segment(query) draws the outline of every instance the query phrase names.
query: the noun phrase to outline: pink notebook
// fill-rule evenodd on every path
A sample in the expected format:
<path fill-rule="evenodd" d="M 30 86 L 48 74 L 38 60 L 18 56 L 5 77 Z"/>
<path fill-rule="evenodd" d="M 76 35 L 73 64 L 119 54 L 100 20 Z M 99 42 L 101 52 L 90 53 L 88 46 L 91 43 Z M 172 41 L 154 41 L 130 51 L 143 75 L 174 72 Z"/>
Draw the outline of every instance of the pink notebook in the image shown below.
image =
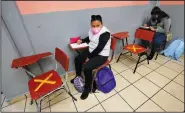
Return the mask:
<path fill-rule="evenodd" d="M 79 40 L 80 40 L 81 37 L 79 35 L 78 37 L 74 37 L 70 38 L 70 43 L 72 43 L 70 44 L 75 43 Z"/>

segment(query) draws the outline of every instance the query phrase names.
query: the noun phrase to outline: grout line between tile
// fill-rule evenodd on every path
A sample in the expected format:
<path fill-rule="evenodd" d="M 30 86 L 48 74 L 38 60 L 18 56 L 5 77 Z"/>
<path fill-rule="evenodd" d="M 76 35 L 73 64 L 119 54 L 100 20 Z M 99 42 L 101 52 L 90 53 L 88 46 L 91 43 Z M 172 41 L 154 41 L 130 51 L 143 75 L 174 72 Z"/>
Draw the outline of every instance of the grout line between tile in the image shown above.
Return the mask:
<path fill-rule="evenodd" d="M 76 105 L 74 101 L 76 101 L 72 99 L 74 105 L 77 112 L 78 112 L 77 106 Z M 68 82 L 66 83 L 69 90 L 71 93 L 69 86 L 68 87 Z M 75 93 L 74 95 L 76 95 Z M 78 93 L 77 92 L 77 94 L 78 94 Z M 77 101 L 78 101 L 78 100 L 77 99 Z"/>
<path fill-rule="evenodd" d="M 158 91 L 151 97 L 148 99 L 151 100 L 153 102 L 166 112 L 163 108 L 156 103 L 150 98 L 152 98 L 159 92 L 162 90 L 163 90 L 168 93 L 172 96 L 174 97 L 173 95 L 163 89 L 165 87 L 174 80 L 171 80 L 171 81 L 161 88 L 160 89 L 159 91 Z M 139 106 L 136 110 L 142 106 L 143 105 Z M 180 100 L 182 103 L 185 103 L 183 102 Z M 179 100 L 179 99 L 175 97 L 177 99 Z M 147 79 L 147 78 L 146 77 L 146 79 Z M 174 77 L 174 79 L 175 79 L 175 78 Z"/>
<path fill-rule="evenodd" d="M 132 106 L 120 95 L 119 92 L 116 91 L 117 93 L 123 100 L 124 101 L 128 104 L 133 111 L 134 111 L 134 107 L 133 109 Z"/>
<path fill-rule="evenodd" d="M 91 107 L 84 112 L 86 112 L 95 107 L 99 105 L 100 103 L 97 104 Z M 102 109 L 106 110 L 104 108 Z M 102 105 L 101 104 L 101 106 L 102 106 Z M 106 112 L 107 111 L 105 111 L 105 112 Z"/>
<path fill-rule="evenodd" d="M 170 82 L 163 87 L 162 88 L 163 90 L 169 94 L 183 103 L 185 103 L 185 102 L 184 102 L 176 97 L 172 94 L 164 89 L 166 86 L 172 82 L 175 82 L 173 80 L 178 76 L 177 74 L 177 76 L 173 78 Z M 180 74 L 179 73 L 179 75 L 180 75 Z"/>
<path fill-rule="evenodd" d="M 177 82 L 173 80 L 173 82 L 174 82 L 179 85 L 183 87 L 184 87 L 184 86 Z M 174 78 L 177 78 L 179 76 L 181 76 L 181 74 L 180 74 L 176 77 Z"/>
<path fill-rule="evenodd" d="M 157 93 L 159 92 L 157 91 L 153 96 L 149 97 L 140 90 L 140 89 L 133 85 L 133 86 L 146 96 L 148 99 L 147 100 L 137 108 L 136 107 L 135 111 L 143 105 L 144 105 L 144 103 L 146 103 L 149 99 L 150 101 L 152 97 Z M 163 110 L 165 111 L 163 108 L 154 102 L 157 106 L 158 106 Z M 159 89 L 160 92 L 161 89 L 163 88 Z M 143 76 L 143 78 L 144 78 L 144 77 Z"/>
<path fill-rule="evenodd" d="M 163 66 L 175 72 L 180 73 L 175 70 L 168 67 L 164 65 Z"/>
<path fill-rule="evenodd" d="M 83 112 L 86 112 L 93 108 L 94 107 L 98 106 L 99 104 L 99 103 L 95 105 L 94 105 L 85 111 Z"/>
<path fill-rule="evenodd" d="M 106 112 L 105 108 L 103 106 L 95 94 L 93 93 L 96 98 L 98 101 L 100 105 L 101 105 L 105 112 Z"/>
<path fill-rule="evenodd" d="M 167 92 L 164 88 L 164 86 L 162 87 L 159 86 L 158 85 L 146 77 L 143 77 L 148 80 L 160 88 L 163 89 L 164 91 Z M 167 79 L 171 80 L 165 86 L 172 82 L 172 81 L 176 83 L 174 80 L 176 78 L 182 74 L 179 74 L 175 77 L 173 79 L 170 79 L 166 77 Z M 173 97 L 175 96 L 168 92 L 169 94 L 172 95 Z M 157 73 L 165 77 L 165 76 L 159 73 Z M 183 101 L 179 100 L 184 103 Z M 181 85 L 182 87 L 185 87 Z M 180 100 L 177 98 L 177 99 Z M 156 71 L 155 71 L 156 72 Z M 182 72 L 183 72 L 183 71 Z M 177 83 L 178 84 L 178 83 Z M 180 85 L 180 84 L 179 84 Z M 176 97 L 175 97 L 176 98 Z"/>
<path fill-rule="evenodd" d="M 141 78 L 131 84 L 134 84 L 135 83 L 149 74 L 157 69 L 157 68 L 155 69 L 151 69 L 152 71 L 144 76 L 138 73 L 138 74 L 142 76 Z M 151 97 L 149 97 L 146 95 L 136 87 L 134 85 L 132 85 L 136 88 L 147 97 L 149 98 L 147 101 L 155 95 L 155 94 Z M 160 65 L 158 68 L 160 67 L 164 65 L 166 63 L 169 61 L 165 62 L 164 64 L 161 64 Z M 160 107 L 161 108 L 162 108 L 162 110 L 166 111 L 164 109 L 157 104 L 154 102 L 154 103 Z M 140 107 L 143 105 L 142 103 L 142 105 L 138 107 L 135 111 Z M 130 84 L 132 82 L 130 82 L 125 78 Z M 122 77 L 124 78 L 123 75 Z M 131 68 L 130 66 L 129 68 Z M 141 66 L 141 65 L 140 64 L 140 66 Z M 136 72 L 137 72 L 137 71 L 136 70 Z M 162 89 L 162 88 L 161 87 L 161 89 Z M 160 91 L 160 90 L 159 89 L 159 91 Z M 119 90 L 119 92 L 120 92 L 120 91 Z M 157 93 L 158 93 L 158 92 L 157 91 Z M 145 102 L 146 102 L 146 101 L 145 100 Z"/>
<path fill-rule="evenodd" d="M 174 64 L 175 63 L 179 65 L 184 66 L 183 64 L 180 64 L 175 61 L 173 59 L 171 60 Z M 179 60 L 179 62 L 180 62 L 180 61 Z"/>
<path fill-rule="evenodd" d="M 134 87 L 134 83 L 135 83 L 143 78 L 145 78 L 145 76 L 144 76 L 142 77 L 136 81 L 132 83 L 130 82 L 125 78 L 128 82 L 132 84 L 134 88 L 135 87 L 137 89 L 148 98 L 148 100 L 147 100 L 137 108 L 133 111 L 135 111 L 145 103 L 149 100 L 150 100 L 150 97 L 149 97 L 140 90 L 139 90 L 140 89 L 135 86 Z M 155 103 L 155 104 L 161 108 L 159 105 Z M 161 109 L 165 111 L 163 108 Z M 151 73 L 151 72 L 150 71 L 150 73 Z M 149 73 L 148 72 L 148 74 L 149 74 Z M 123 78 L 124 78 L 124 77 L 123 76 Z M 120 92 L 121 92 L 121 91 L 120 90 Z"/>

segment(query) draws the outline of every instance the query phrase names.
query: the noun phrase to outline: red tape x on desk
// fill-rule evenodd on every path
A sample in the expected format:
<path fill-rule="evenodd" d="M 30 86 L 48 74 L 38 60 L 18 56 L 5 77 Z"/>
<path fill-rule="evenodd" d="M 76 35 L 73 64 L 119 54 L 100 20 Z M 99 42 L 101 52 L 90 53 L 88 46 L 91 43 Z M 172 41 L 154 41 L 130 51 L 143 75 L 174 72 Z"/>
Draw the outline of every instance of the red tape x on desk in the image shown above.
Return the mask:
<path fill-rule="evenodd" d="M 16 59 L 13 60 L 12 65 L 11 67 L 14 68 L 22 67 L 35 63 L 39 60 L 45 57 L 52 55 L 52 53 L 51 52 L 48 52 L 44 53 L 33 55 L 20 58 Z"/>

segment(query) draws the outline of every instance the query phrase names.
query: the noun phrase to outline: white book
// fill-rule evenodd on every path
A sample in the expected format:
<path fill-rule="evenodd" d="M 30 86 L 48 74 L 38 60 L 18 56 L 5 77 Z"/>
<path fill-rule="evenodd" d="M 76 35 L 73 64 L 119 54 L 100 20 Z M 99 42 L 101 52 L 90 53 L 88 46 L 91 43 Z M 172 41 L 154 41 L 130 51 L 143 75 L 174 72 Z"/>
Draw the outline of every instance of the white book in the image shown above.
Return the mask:
<path fill-rule="evenodd" d="M 140 27 L 145 29 L 149 29 L 149 27 L 140 26 Z"/>
<path fill-rule="evenodd" d="M 70 44 L 72 48 L 77 48 L 88 47 L 88 44 L 86 43 L 79 44 L 75 43 L 72 43 L 74 44 Z"/>

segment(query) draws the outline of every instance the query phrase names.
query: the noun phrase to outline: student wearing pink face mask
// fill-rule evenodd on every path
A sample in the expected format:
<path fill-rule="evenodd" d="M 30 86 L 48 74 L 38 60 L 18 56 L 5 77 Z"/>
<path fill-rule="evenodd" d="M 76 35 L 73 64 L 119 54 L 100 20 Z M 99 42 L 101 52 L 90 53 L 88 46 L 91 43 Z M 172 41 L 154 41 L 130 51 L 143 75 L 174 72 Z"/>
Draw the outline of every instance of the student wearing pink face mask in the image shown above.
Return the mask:
<path fill-rule="evenodd" d="M 85 43 L 83 42 L 89 43 L 89 47 L 88 49 L 83 51 L 80 55 L 75 58 L 75 62 L 76 76 L 81 76 L 82 67 L 84 68 L 85 80 L 85 87 L 83 92 L 81 96 L 81 100 L 82 98 L 83 100 L 87 98 L 91 90 L 92 80 L 92 71 L 96 68 L 100 66 L 105 63 L 108 58 L 110 52 L 111 38 L 110 31 L 104 26 L 103 25 L 102 19 L 100 15 L 92 15 L 91 18 L 91 27 L 89 31 L 88 36 L 87 38 L 83 39 L 77 41 L 78 44 Z M 93 90 L 94 93 L 96 89 L 95 85 L 96 86 L 94 82 L 93 85 L 94 86 L 92 90 Z M 73 80 L 72 78 L 71 83 L 74 83 L 74 79 Z M 83 63 L 86 61 L 86 62 L 84 65 Z"/>

